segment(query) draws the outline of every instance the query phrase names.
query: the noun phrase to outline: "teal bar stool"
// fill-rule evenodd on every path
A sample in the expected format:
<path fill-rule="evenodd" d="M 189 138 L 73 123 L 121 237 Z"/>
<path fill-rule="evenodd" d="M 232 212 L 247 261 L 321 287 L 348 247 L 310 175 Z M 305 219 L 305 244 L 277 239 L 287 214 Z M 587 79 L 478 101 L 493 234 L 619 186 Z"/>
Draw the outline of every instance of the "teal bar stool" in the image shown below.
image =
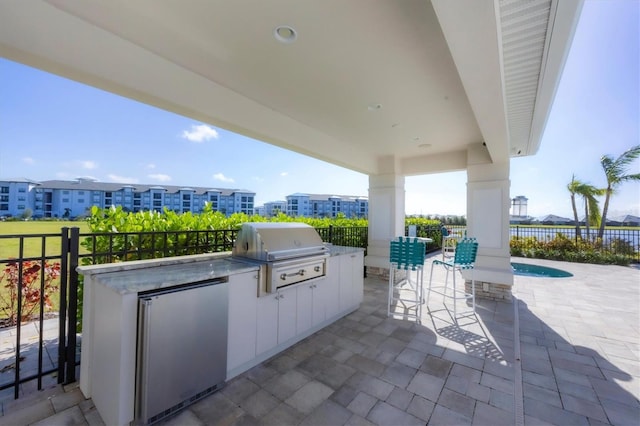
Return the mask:
<path fill-rule="evenodd" d="M 457 308 L 457 302 L 461 300 L 471 302 L 472 311 L 464 314 L 463 317 L 475 314 L 475 281 L 473 277 L 473 271 L 478 249 L 478 244 L 476 238 L 462 238 L 457 242 L 453 258 L 448 260 L 433 260 L 431 269 L 427 294 L 427 306 L 428 306 L 431 292 L 442 295 L 444 303 L 448 299 L 453 300 L 453 317 L 456 322 L 458 317 Z M 464 278 L 462 290 L 457 288 L 456 275 L 461 274 L 463 270 L 471 270 L 471 291 L 469 294 L 464 287 Z M 436 266 L 445 268 L 446 272 L 444 285 L 434 285 L 433 280 L 433 271 Z M 449 277 L 452 276 L 452 289 L 449 288 Z"/>
<path fill-rule="evenodd" d="M 414 319 L 421 324 L 422 307 L 423 301 L 423 272 L 426 248 L 426 243 L 415 238 L 409 237 L 398 237 L 397 239 L 390 242 L 390 261 L 388 307 L 387 315 L 400 314 L 397 310 L 399 304 L 405 309 L 401 314 L 402 316 Z M 405 276 L 396 283 L 396 273 L 404 270 Z"/>

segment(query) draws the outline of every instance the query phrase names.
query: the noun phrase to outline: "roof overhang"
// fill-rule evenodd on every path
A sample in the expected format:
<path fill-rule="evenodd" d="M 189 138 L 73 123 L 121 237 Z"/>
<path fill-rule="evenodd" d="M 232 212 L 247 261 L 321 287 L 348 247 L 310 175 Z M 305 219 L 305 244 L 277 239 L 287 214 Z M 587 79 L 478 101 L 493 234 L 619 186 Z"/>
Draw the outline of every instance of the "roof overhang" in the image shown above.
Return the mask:
<path fill-rule="evenodd" d="M 532 155 L 537 151 L 582 5 L 582 0 L 493 1 L 407 0 L 326 0 L 313 2 L 245 0 L 234 1 L 218 0 L 179 2 L 149 0 L 97 2 L 70 0 L 46 0 L 38 2 L 0 2 L 0 56 L 247 136 L 367 174 L 378 174 L 383 159 L 393 158 L 397 173 L 407 175 L 466 169 L 468 149 L 486 144 L 486 162 L 503 162 L 516 155 Z M 272 35 L 278 25 L 291 25 L 299 34 L 295 43 L 279 43 Z"/>

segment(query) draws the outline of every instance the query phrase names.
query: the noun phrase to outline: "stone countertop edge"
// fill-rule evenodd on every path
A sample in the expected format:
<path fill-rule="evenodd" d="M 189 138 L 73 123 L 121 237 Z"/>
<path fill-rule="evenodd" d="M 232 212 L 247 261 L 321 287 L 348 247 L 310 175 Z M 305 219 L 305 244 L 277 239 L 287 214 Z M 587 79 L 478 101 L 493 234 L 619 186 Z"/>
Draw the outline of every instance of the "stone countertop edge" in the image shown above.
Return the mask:
<path fill-rule="evenodd" d="M 167 257 L 163 258 L 111 263 L 80 266 L 76 267 L 77 272 L 83 275 L 91 275 L 149 268 L 199 262 L 230 257 L 231 252 L 218 252 L 216 253 L 211 253 L 192 255 Z"/>
<path fill-rule="evenodd" d="M 336 246 L 328 244 L 327 247 L 329 248 L 330 256 L 337 256 L 351 254 L 360 252 L 364 252 L 364 248 L 357 247 L 341 246 Z"/>
<path fill-rule="evenodd" d="M 110 288 L 117 293 L 122 294 L 136 293 L 162 289 L 180 285 L 205 281 L 236 274 L 258 270 L 258 266 L 239 261 L 232 260 L 230 252 L 222 252 L 218 253 L 183 256 L 116 263 L 84 266 L 79 266 L 76 271 L 83 275 L 92 276 L 95 281 Z M 345 255 L 365 251 L 361 248 L 338 246 L 329 246 L 331 256 Z"/>

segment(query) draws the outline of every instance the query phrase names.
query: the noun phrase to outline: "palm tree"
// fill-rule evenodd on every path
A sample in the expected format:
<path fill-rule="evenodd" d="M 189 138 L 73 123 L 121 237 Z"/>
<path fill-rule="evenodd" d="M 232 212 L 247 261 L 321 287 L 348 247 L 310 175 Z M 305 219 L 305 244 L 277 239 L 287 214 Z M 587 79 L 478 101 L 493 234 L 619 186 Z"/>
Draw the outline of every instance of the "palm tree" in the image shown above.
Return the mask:
<path fill-rule="evenodd" d="M 595 197 L 605 195 L 605 190 L 597 188 L 592 185 L 580 181 L 575 178 L 574 174 L 571 181 L 567 186 L 567 188 L 571 194 L 571 200 L 575 223 L 576 225 L 576 233 L 577 237 L 581 238 L 581 232 L 575 199 L 576 195 L 581 196 L 583 200 L 585 212 L 586 238 L 589 239 L 589 228 L 591 224 L 598 225 L 600 222 L 600 215 L 598 201 Z"/>
<path fill-rule="evenodd" d="M 620 184 L 627 181 L 640 181 L 640 173 L 626 174 L 628 166 L 640 155 L 640 144 L 631 148 L 622 154 L 615 160 L 611 157 L 607 155 L 602 156 L 600 161 L 606 176 L 607 181 L 607 185 L 600 227 L 598 234 L 598 238 L 603 238 L 610 198 Z"/>
<path fill-rule="evenodd" d="M 600 189 L 586 183 L 580 190 L 580 194 L 583 198 L 585 213 L 586 234 L 586 238 L 588 241 L 590 234 L 590 225 L 598 226 L 601 222 L 601 217 L 599 209 L 599 203 L 596 197 L 605 195 L 606 191 L 605 189 Z"/>
<path fill-rule="evenodd" d="M 574 218 L 576 230 L 576 235 L 579 239 L 581 237 L 581 233 L 580 224 L 579 220 L 576 206 L 575 197 L 578 192 L 579 188 L 582 183 L 575 179 L 575 175 L 572 175 L 572 181 L 567 185 L 567 189 L 568 189 L 571 195 L 571 202 Z"/>

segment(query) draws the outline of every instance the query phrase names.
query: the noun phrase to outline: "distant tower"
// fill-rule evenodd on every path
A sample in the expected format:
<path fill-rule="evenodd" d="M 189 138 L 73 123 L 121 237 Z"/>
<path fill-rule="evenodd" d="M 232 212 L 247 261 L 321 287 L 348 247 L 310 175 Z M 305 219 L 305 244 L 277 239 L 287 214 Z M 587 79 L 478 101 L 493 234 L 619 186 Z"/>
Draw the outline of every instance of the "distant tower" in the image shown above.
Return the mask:
<path fill-rule="evenodd" d="M 527 217 L 527 205 L 528 199 L 524 196 L 517 196 L 512 199 L 512 216 L 521 217 Z"/>

